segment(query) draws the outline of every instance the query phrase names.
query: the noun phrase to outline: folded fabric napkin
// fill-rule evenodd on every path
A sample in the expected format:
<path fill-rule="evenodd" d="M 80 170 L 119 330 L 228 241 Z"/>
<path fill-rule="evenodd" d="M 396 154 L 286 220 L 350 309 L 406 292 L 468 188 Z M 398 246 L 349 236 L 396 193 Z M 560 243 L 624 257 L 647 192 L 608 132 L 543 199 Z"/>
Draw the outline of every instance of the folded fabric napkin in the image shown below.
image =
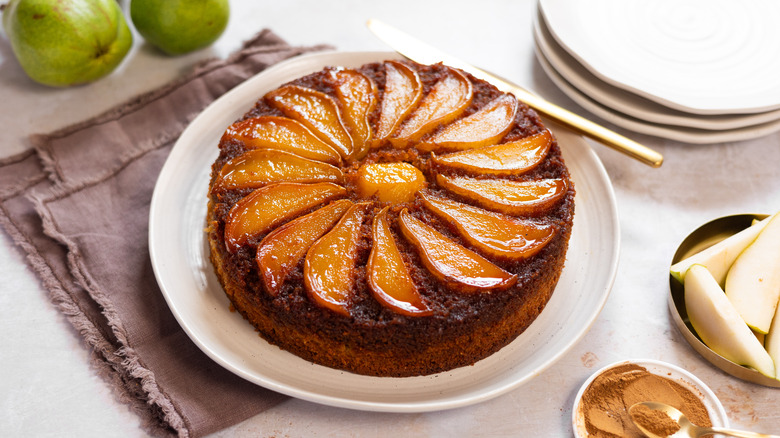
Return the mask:
<path fill-rule="evenodd" d="M 212 101 L 238 84 L 276 62 L 323 47 L 292 47 L 268 30 L 263 30 L 227 59 L 205 61 L 186 76 L 170 84 L 140 96 L 97 117 L 47 135 L 32 135 L 33 150 L 0 161 L 0 223 L 24 253 L 54 302 L 85 340 L 98 373 L 112 384 L 119 398 L 129 404 L 141 417 L 146 430 L 157 435 L 202 436 L 244 420 L 284 400 L 284 396 L 246 382 L 213 362 L 192 343 L 173 317 L 157 285 L 149 257 L 147 239 L 149 209 L 156 178 L 175 141 L 191 120 Z"/>

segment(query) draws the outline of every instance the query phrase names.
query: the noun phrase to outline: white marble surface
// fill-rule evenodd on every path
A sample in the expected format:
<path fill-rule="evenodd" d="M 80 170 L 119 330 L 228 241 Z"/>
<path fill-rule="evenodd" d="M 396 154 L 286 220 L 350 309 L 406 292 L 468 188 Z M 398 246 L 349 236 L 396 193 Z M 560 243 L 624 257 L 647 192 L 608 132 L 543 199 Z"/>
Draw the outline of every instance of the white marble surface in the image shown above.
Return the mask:
<path fill-rule="evenodd" d="M 447 411 L 418 414 L 369 413 L 328 407 L 292 399 L 216 436 L 359 436 L 363 437 L 408 436 L 437 437 L 464 436 L 570 436 L 571 405 L 578 387 L 594 370 L 614 361 L 632 358 L 655 358 L 687 368 L 710 386 L 724 404 L 733 426 L 780 434 L 780 391 L 742 382 L 719 371 L 697 355 L 676 330 L 667 311 L 667 267 L 678 242 L 695 227 L 719 215 L 746 212 L 772 212 L 780 209 L 780 133 L 745 142 L 696 146 L 634 134 L 630 136 L 664 153 L 667 162 L 659 169 L 650 168 L 593 143 L 614 184 L 620 217 L 622 244 L 620 265 L 615 285 L 603 312 L 583 340 L 546 371 L 519 389 L 479 405 Z M 363 26 L 367 18 L 377 17 L 452 53 L 512 79 L 564 106 L 583 113 L 547 79 L 533 56 L 531 29 L 534 0 L 491 0 L 483 2 L 403 0 L 388 2 L 360 0 L 340 1 L 233 1 L 231 23 L 223 36 L 212 48 L 174 59 L 161 55 L 138 38 L 125 62 L 111 76 L 90 85 L 66 89 L 45 88 L 28 80 L 12 55 L 5 34 L 0 35 L 0 156 L 5 157 L 29 148 L 24 137 L 34 132 L 47 132 L 97 114 L 138 93 L 160 86 L 204 57 L 226 55 L 261 28 L 269 27 L 293 45 L 329 43 L 343 50 L 386 50 Z M 116 400 L 107 385 L 91 371 L 87 350 L 64 318 L 50 305 L 47 295 L 6 234 L 0 233 L 0 406 L 0 436 L 146 436 L 133 412 Z"/>

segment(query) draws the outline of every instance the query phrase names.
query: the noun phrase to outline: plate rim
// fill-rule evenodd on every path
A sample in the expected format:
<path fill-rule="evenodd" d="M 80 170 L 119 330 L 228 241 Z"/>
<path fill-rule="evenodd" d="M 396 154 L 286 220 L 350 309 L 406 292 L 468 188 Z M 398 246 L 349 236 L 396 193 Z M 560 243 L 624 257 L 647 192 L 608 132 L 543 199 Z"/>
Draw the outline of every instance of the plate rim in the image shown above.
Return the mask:
<path fill-rule="evenodd" d="M 615 110 L 648 123 L 678 127 L 714 131 L 728 131 L 741 128 L 747 128 L 780 120 L 780 109 L 757 113 L 737 114 L 694 114 L 667 107 L 645 97 L 607 83 L 591 73 L 588 69 L 583 69 L 575 58 L 570 55 L 554 38 L 539 10 L 538 9 L 533 22 L 534 39 L 547 62 L 570 84 L 591 99 L 598 101 Z"/>
<path fill-rule="evenodd" d="M 603 195 L 608 205 L 608 223 L 603 231 L 612 237 L 607 263 L 599 282 L 599 295 L 591 314 L 575 336 L 567 340 L 564 347 L 546 357 L 542 363 L 528 370 L 525 375 L 510 382 L 476 391 L 472 390 L 467 396 L 434 397 L 430 400 L 420 401 L 374 401 L 319 393 L 269 379 L 262 379 L 223 357 L 219 349 L 200 338 L 192 324 L 191 315 L 183 314 L 176 296 L 169 289 L 171 280 L 166 272 L 170 261 L 162 245 L 158 243 L 161 236 L 161 216 L 175 172 L 181 164 L 178 160 L 187 161 L 187 143 L 199 125 L 222 106 L 234 105 L 243 98 L 250 98 L 242 96 L 253 84 L 273 75 L 281 75 L 312 63 L 318 66 L 310 68 L 311 72 L 319 70 L 326 65 L 334 65 L 332 59 L 360 58 L 370 58 L 374 61 L 399 58 L 395 52 L 372 51 L 364 52 L 327 51 L 297 56 L 273 66 L 254 76 L 216 100 L 199 114 L 184 131 L 174 146 L 160 173 L 152 198 L 149 217 L 149 251 L 155 278 L 168 305 L 179 324 L 198 348 L 223 367 L 254 384 L 301 399 L 332 406 L 363 410 L 390 412 L 421 412 L 448 409 L 469 405 L 490 399 L 514 389 L 540 373 L 558 360 L 584 337 L 598 317 L 612 289 L 617 272 L 620 244 L 620 230 L 614 190 L 604 167 L 599 158 L 582 137 L 571 132 L 553 129 L 559 136 L 575 138 L 580 142 L 578 153 L 583 155 L 583 163 L 587 162 L 590 174 L 586 175 L 605 185 Z M 407 379 L 445 379 L 461 369 L 433 375 L 407 378 L 372 378 L 396 383 Z M 209 164 L 217 157 L 215 147 L 210 159 Z M 303 74 L 297 73 L 286 80 L 291 80 Z M 359 376 L 355 379 L 371 381 L 363 376 Z M 327 369 L 336 373 L 349 374 L 342 371 Z M 205 218 L 205 201 L 201 218 Z M 276 86 L 287 81 L 277 81 Z M 242 114 L 249 108 L 243 107 Z M 321 366 L 308 363 L 314 367 Z"/>
<path fill-rule="evenodd" d="M 708 144 L 749 140 L 765 136 L 780 131 L 780 120 L 773 121 L 747 127 L 716 131 L 711 131 L 688 127 L 674 126 L 652 123 L 621 113 L 598 102 L 578 89 L 564 78 L 552 65 L 535 40 L 534 49 L 537 60 L 549 79 L 567 96 L 577 104 L 599 117 L 620 127 L 639 133 L 691 144 Z"/>
<path fill-rule="evenodd" d="M 580 39 L 562 35 L 560 26 L 557 31 L 551 20 L 567 20 L 560 15 L 556 15 L 569 0 L 538 0 L 537 5 L 547 23 L 551 33 L 560 46 L 570 54 L 585 68 L 604 81 L 616 87 L 621 88 L 656 102 L 667 107 L 694 114 L 705 115 L 728 114 L 751 114 L 780 109 L 780 102 L 760 104 L 720 105 L 705 105 L 689 101 L 689 97 L 683 98 L 679 97 L 664 96 L 647 91 L 642 86 L 635 83 L 621 74 L 615 73 L 613 67 L 607 68 L 599 58 L 589 59 L 573 46 L 581 47 Z"/>

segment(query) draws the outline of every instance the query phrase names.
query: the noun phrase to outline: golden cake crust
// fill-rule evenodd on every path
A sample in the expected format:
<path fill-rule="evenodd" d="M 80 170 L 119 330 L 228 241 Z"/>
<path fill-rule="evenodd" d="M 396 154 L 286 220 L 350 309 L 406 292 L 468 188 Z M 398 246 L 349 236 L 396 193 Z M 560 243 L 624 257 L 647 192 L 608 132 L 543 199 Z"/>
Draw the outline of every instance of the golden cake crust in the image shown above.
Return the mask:
<path fill-rule="evenodd" d="M 372 245 L 372 218 L 387 204 L 372 200 L 361 226 L 355 266 L 352 273 L 354 282 L 348 317 L 321 306 L 312 300 L 304 285 L 303 260 L 289 275 L 277 294 L 266 291 L 256 260 L 257 247 L 267 233 L 251 237 L 235 251 L 228 250 L 225 243 L 225 224 L 231 208 L 254 189 L 215 190 L 214 183 L 224 164 L 248 150 L 241 142 L 224 137 L 220 144 L 220 155 L 213 165 L 208 212 L 208 236 L 214 269 L 233 307 L 249 321 L 267 341 L 317 364 L 365 375 L 397 377 L 432 374 L 471 364 L 497 351 L 520 335 L 539 315 L 552 295 L 564 264 L 574 211 L 574 189 L 557 143 L 553 140 L 544 161 L 528 172 L 500 178 L 519 181 L 560 178 L 567 182 L 566 193 L 560 201 L 532 219 L 556 230 L 553 238 L 537 253 L 527 259 L 515 260 L 488 256 L 488 260 L 517 277 L 516 284 L 506 289 L 467 293 L 443 282 L 426 269 L 417 251 L 403 236 L 397 218 L 402 209 L 467 248 L 475 249 L 459 235 L 453 224 L 441 219 L 427 210 L 419 196 L 410 202 L 389 205 L 390 228 L 414 283 L 432 311 L 428 316 L 403 315 L 379 303 L 372 295 L 366 280 L 366 267 Z M 436 182 L 436 174 L 457 176 L 460 172 L 440 167 L 431 160 L 431 154 L 411 148 L 399 149 L 379 143 L 365 158 L 354 162 L 346 160 L 338 166 L 344 171 L 343 185 L 347 190 L 346 198 L 356 202 L 366 202 L 356 191 L 358 168 L 368 162 L 410 162 L 425 175 L 428 193 L 467 203 L 468 199 L 446 190 Z M 521 102 L 513 126 L 501 142 L 519 140 L 545 130 L 537 115 Z M 459 120 L 473 113 L 502 94 L 491 85 L 469 76 L 474 88 L 474 98 Z M 409 63 L 421 76 L 424 94 L 429 92 L 447 68 L 441 65 L 423 66 Z M 331 94 L 335 92 L 327 80 L 327 69 L 296 80 L 291 83 Z M 383 96 L 385 79 L 383 63 L 372 63 L 357 69 L 376 83 L 380 102 Z M 280 112 L 261 98 L 243 119 L 261 116 L 282 116 Z M 377 125 L 379 110 L 375 109 L 369 117 L 372 127 Z"/>

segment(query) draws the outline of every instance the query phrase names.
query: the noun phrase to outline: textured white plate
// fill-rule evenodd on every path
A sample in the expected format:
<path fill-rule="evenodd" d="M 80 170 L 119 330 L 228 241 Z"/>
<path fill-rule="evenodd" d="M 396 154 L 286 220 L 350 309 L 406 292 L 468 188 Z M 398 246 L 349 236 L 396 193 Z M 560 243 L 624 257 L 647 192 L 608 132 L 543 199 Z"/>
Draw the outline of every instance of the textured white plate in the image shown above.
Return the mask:
<path fill-rule="evenodd" d="M 568 82 L 590 98 L 608 107 L 632 117 L 651 123 L 718 131 L 736 129 L 780 120 L 780 110 L 776 110 L 752 114 L 697 115 L 672 109 L 621 88 L 615 87 L 603 81 L 591 73 L 557 43 L 550 33 L 540 12 L 534 22 L 534 37 L 539 49 L 553 68 Z"/>
<path fill-rule="evenodd" d="M 535 51 L 537 58 L 546 74 L 556 86 L 576 103 L 597 116 L 616 125 L 636 132 L 674 140 L 694 144 L 707 144 L 746 140 L 761 137 L 780 130 L 780 120 L 752 126 L 727 130 L 715 131 L 652 123 L 629 116 L 604 105 L 586 95 L 567 81 L 549 62 L 539 45 L 535 43 Z"/>
<path fill-rule="evenodd" d="M 260 96 L 283 83 L 330 65 L 355 66 L 398 56 L 394 53 L 378 52 L 337 53 L 331 52 L 298 57 L 273 67 L 249 80 L 216 101 L 195 119 L 178 140 L 161 172 L 152 201 L 149 226 L 150 256 L 159 285 L 175 317 L 194 342 L 209 356 L 224 367 L 251 382 L 288 395 L 329 405 L 367 410 L 403 412 L 417 412 L 459 407 L 489 399 L 513 389 L 542 372 L 581 339 L 602 309 L 615 278 L 619 247 L 619 227 L 613 189 L 601 162 L 582 138 L 568 131 L 552 129 L 560 142 L 577 190 L 575 220 L 565 269 L 550 302 L 530 328 L 507 347 L 474 365 L 431 376 L 404 378 L 381 378 L 356 375 L 312 364 L 265 342 L 241 316 L 229 310 L 229 303 L 216 278 L 209 260 L 204 225 L 210 165 L 216 157 L 218 140 L 226 127 L 249 109 Z"/>
<path fill-rule="evenodd" d="M 612 368 L 628 364 L 632 364 L 641 366 L 651 373 L 674 381 L 682 385 L 696 394 L 700 394 L 714 427 L 729 428 L 728 418 L 724 408 L 719 400 L 709 387 L 691 373 L 677 366 L 656 360 L 646 359 L 639 360 L 627 360 L 614 363 L 604 367 L 591 375 L 583 384 L 576 395 L 572 415 L 574 435 L 578 438 L 586 438 L 590 435 L 586 431 L 584 418 L 580 411 L 580 405 L 583 393 L 596 377 Z"/>
<path fill-rule="evenodd" d="M 662 104 L 683 111 L 700 114 L 751 113 L 780 108 L 780 59 L 777 55 L 780 51 L 780 3 L 775 0 L 754 0 L 745 2 L 729 0 L 589 0 L 539 0 L 540 8 L 555 39 L 595 75 L 612 85 L 626 89 Z"/>

